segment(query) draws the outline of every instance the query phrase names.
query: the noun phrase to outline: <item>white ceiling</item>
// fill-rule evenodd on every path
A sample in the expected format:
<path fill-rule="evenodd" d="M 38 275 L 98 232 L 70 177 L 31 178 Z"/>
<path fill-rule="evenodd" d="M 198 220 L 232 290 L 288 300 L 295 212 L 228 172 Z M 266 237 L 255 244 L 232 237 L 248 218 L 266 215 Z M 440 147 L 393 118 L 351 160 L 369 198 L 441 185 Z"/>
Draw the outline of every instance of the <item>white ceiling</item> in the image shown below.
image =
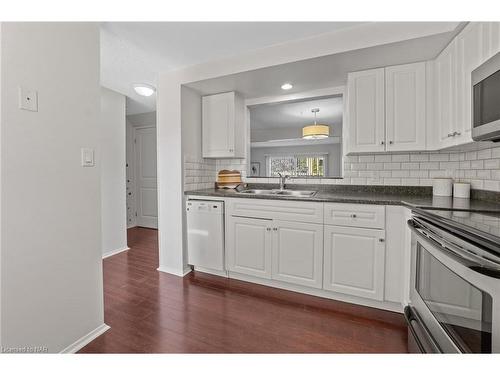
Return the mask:
<path fill-rule="evenodd" d="M 192 22 L 110 22 L 101 24 L 101 85 L 127 95 L 127 113 L 131 114 L 152 111 L 156 108 L 155 96 L 147 98 L 139 96 L 132 90 L 132 84 L 141 82 L 155 85 L 158 72 L 176 69 L 209 61 L 216 60 L 273 45 L 352 27 L 362 24 L 361 22 Z"/>
<path fill-rule="evenodd" d="M 426 37 L 372 47 L 285 64 L 192 83 L 186 85 L 204 95 L 229 91 L 237 91 L 246 98 L 255 98 L 290 94 L 331 87 L 342 86 L 346 84 L 348 72 L 428 60 L 436 57 L 452 39 L 456 33 L 456 31 L 437 34 Z M 283 82 L 290 82 L 294 85 L 293 89 L 286 91 L 280 90 Z"/>
<path fill-rule="evenodd" d="M 342 126 L 343 102 L 343 97 L 333 97 L 310 100 L 305 100 L 290 102 L 258 105 L 250 107 L 250 113 L 251 129 L 288 128 L 301 128 L 307 125 L 314 123 L 314 114 L 310 111 L 314 108 L 321 109 L 317 114 L 317 123 L 328 125 L 332 128 L 338 130 L 331 133 L 339 134 Z"/>
<path fill-rule="evenodd" d="M 156 110 L 156 96 L 142 98 L 133 91 L 132 84 L 142 82 L 156 86 L 156 80 L 159 72 L 183 68 L 187 66 L 220 59 L 295 40 L 308 38 L 348 28 L 354 29 L 367 26 L 365 22 L 110 22 L 101 25 L 101 85 L 127 95 L 127 114 L 150 112 Z M 278 95 L 283 93 L 279 88 L 284 81 L 292 81 L 295 87 L 287 93 L 299 92 L 345 84 L 347 72 L 388 65 L 394 65 L 434 58 L 449 42 L 458 30 L 421 38 L 285 64 L 194 83 L 188 85 L 203 94 L 235 90 L 249 98 Z"/>

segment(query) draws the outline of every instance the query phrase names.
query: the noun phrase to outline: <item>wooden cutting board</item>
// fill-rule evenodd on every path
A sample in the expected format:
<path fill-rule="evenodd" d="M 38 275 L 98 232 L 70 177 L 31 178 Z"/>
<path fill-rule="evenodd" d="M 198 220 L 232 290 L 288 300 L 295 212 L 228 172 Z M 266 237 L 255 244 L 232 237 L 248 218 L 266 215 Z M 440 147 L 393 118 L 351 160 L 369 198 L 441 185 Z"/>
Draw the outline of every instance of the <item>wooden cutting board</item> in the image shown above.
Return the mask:
<path fill-rule="evenodd" d="M 240 184 L 242 183 L 241 177 L 241 173 L 239 171 L 235 170 L 221 170 L 218 172 L 216 184 L 217 188 L 234 188 Z"/>

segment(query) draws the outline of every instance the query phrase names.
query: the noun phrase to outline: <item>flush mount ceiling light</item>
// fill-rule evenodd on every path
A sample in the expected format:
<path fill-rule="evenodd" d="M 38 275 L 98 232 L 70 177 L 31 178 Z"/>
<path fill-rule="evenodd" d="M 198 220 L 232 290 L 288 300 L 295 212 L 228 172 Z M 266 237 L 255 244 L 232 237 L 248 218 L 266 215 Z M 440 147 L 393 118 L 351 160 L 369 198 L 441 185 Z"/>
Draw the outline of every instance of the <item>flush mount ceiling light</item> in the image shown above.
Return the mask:
<path fill-rule="evenodd" d="M 134 84 L 133 87 L 137 94 L 139 95 L 148 97 L 154 94 L 156 90 L 155 87 L 152 86 L 148 84 L 139 83 L 141 84 Z"/>
<path fill-rule="evenodd" d="M 284 83 L 281 87 L 282 90 L 289 90 L 293 88 L 293 85 L 290 83 Z"/>
<path fill-rule="evenodd" d="M 302 128 L 302 139 L 323 139 L 329 137 L 329 126 L 327 125 L 317 124 L 316 118 L 318 111 L 319 113 L 319 108 L 315 108 L 310 111 L 314 114 L 315 121 L 314 119 L 314 125 L 309 125 Z"/>

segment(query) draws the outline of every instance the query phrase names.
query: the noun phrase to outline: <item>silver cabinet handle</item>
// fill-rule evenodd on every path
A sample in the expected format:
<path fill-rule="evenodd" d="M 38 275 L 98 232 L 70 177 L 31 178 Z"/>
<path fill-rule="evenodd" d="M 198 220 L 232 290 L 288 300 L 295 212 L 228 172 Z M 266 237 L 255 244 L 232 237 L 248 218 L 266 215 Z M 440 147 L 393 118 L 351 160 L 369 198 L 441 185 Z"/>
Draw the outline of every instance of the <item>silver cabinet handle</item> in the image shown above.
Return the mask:
<path fill-rule="evenodd" d="M 385 239 L 383 238 L 379 238 L 379 242 L 385 242 Z"/>
<path fill-rule="evenodd" d="M 393 144 L 393 143 L 392 139 L 390 142 L 389 140 L 389 144 Z"/>
<path fill-rule="evenodd" d="M 383 145 L 385 144 L 385 141 L 381 141 L 380 144 Z"/>
<path fill-rule="evenodd" d="M 351 214 L 351 216 L 350 214 L 351 218 L 355 218 L 358 216 L 355 214 Z"/>

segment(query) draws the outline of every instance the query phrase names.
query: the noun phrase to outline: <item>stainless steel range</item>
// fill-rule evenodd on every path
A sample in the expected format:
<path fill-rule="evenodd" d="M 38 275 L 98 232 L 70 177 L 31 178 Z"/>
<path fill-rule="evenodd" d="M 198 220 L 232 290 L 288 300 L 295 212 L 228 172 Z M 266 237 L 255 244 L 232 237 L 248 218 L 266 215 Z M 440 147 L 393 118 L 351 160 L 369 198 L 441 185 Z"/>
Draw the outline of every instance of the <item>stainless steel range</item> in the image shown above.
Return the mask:
<path fill-rule="evenodd" d="M 411 352 L 444 353 L 500 353 L 500 236 L 500 214 L 493 214 L 452 211 L 422 210 L 413 210 L 413 217 L 407 222 L 412 231 L 410 303 L 404 310 L 409 329 L 409 348 Z"/>

